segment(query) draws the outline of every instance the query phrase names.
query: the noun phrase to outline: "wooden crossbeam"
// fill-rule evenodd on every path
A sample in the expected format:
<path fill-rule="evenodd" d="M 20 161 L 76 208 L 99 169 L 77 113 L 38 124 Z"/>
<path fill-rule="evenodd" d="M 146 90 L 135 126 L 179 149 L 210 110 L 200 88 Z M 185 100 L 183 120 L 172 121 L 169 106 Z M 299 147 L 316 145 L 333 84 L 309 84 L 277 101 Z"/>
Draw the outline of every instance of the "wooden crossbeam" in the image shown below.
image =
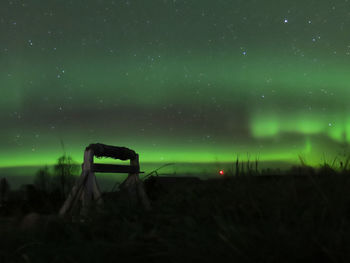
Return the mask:
<path fill-rule="evenodd" d="M 123 165 L 109 164 L 102 164 L 94 163 L 93 165 L 92 163 L 92 168 L 93 172 L 108 173 L 131 173 L 129 174 L 138 173 L 143 173 L 145 172 L 140 172 L 140 167 L 138 166 Z"/>

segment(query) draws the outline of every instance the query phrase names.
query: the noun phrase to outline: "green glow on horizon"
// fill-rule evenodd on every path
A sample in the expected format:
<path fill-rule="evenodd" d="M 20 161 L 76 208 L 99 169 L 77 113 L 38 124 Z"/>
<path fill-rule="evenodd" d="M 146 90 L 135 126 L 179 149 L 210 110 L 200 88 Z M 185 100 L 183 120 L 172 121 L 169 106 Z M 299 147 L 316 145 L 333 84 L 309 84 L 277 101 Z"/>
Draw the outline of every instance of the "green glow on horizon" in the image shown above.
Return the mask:
<path fill-rule="evenodd" d="M 173 147 L 165 146 L 158 147 L 157 151 L 143 147 L 130 147 L 137 151 L 140 155 L 140 162 L 143 163 L 210 163 L 235 162 L 237 157 L 242 161 L 253 160 L 257 159 L 261 162 L 281 161 L 291 163 L 289 164 L 298 163 L 298 156 L 302 155 L 307 158 L 309 164 L 319 165 L 322 156 L 317 152 L 313 152 L 313 143 L 311 138 L 307 138 L 305 141 L 292 145 L 279 145 L 276 143 L 272 146 L 268 143 L 257 151 L 255 145 L 237 145 L 229 149 L 224 145 L 209 149 L 196 147 L 195 149 L 184 151 L 180 150 L 174 145 Z M 45 150 L 41 151 L 39 150 L 35 152 L 24 152 L 20 154 L 14 152 L 1 155 L 1 160 L 0 167 L 23 166 L 42 166 L 55 164 L 58 158 L 63 153 L 59 150 L 55 152 Z M 71 156 L 78 163 L 82 163 L 83 159 L 83 152 L 85 147 L 80 147 L 81 150 L 67 151 L 67 154 Z M 108 158 L 99 159 L 95 157 L 95 162 L 110 163 L 115 163 L 119 161 Z M 19 155 L 23 158 L 18 158 Z"/>

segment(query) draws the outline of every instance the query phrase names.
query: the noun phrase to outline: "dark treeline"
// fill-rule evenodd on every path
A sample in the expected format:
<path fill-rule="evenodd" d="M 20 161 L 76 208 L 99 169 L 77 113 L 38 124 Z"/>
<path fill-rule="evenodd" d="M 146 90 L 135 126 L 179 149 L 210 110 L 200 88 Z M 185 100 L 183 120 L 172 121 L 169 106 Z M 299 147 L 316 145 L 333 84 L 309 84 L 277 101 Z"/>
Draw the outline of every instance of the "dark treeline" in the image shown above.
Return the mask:
<path fill-rule="evenodd" d="M 67 196 L 74 184 L 79 172 L 79 166 L 70 156 L 64 155 L 57 159 L 57 162 L 51 170 L 46 166 L 38 170 L 35 175 L 33 183 L 23 185 L 17 190 L 12 190 L 6 178 L 0 178 L 0 215 L 22 215 L 32 211 L 43 213 L 55 213 Z"/>
<path fill-rule="evenodd" d="M 71 157 L 64 154 L 57 159 L 57 163 L 50 170 L 48 166 L 41 167 L 36 173 L 32 184 L 22 185 L 19 190 L 12 190 L 6 178 L 0 178 L 0 215 L 9 215 L 13 214 L 22 215 L 32 211 L 47 214 L 56 213 L 68 195 L 79 175 L 80 167 Z M 343 160 L 336 159 L 331 163 L 324 162 L 318 169 L 307 165 L 305 161 L 300 157 L 300 166 L 294 166 L 287 170 L 275 169 L 259 169 L 259 161 L 257 157 L 255 160 L 241 161 L 238 157 L 232 164 L 232 168 L 219 177 L 229 177 L 256 176 L 266 178 L 278 176 L 325 176 L 350 175 L 349 167 L 350 159 L 346 158 Z M 154 196 L 153 191 L 149 195 Z"/>

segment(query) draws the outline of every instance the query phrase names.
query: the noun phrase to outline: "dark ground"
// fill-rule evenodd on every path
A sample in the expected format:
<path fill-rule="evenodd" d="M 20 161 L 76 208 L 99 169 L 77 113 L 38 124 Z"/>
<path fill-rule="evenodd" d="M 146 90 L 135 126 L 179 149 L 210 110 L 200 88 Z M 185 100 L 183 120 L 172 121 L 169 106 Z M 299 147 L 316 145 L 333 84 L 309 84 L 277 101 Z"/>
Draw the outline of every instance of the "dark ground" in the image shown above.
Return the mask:
<path fill-rule="evenodd" d="M 131 207 L 117 192 L 104 195 L 105 204 L 103 209 L 92 211 L 88 220 L 75 222 L 59 219 L 53 216 L 41 216 L 33 227 L 20 228 L 24 214 L 33 211 L 43 213 L 54 213 L 61 202 L 51 202 L 48 197 L 38 205 L 27 202 L 8 204 L 1 208 L 3 215 L 0 222 L 0 262 L 170 262 L 339 262 L 350 262 L 350 174 L 346 172 L 337 173 L 330 169 L 324 169 L 317 172 L 296 169 L 289 174 L 281 176 L 240 176 L 198 181 L 146 184 L 148 193 L 152 201 L 152 210 L 147 212 L 138 207 Z"/>

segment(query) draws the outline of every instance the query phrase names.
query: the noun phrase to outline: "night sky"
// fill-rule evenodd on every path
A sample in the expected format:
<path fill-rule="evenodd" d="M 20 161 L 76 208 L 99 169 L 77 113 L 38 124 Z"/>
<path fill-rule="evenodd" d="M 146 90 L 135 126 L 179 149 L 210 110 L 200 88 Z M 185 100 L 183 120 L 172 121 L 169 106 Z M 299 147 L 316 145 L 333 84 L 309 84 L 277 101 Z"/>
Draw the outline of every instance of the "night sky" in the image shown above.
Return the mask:
<path fill-rule="evenodd" d="M 23 0 L 0 0 L 0 166 L 38 165 L 53 164 L 63 151 L 60 141 L 64 142 L 66 152 L 80 163 L 85 146 L 97 142 L 131 148 L 140 153 L 141 162 L 222 162 L 234 160 L 238 154 L 243 159 L 249 155 L 262 161 L 297 161 L 299 154 L 311 164 L 322 163 L 324 157 L 329 158 L 346 153 L 350 137 L 350 1 L 302 0 L 289 1 L 217 0 L 186 1 L 182 0 L 117 1 L 89 0 L 51 0 L 47 1 Z"/>

